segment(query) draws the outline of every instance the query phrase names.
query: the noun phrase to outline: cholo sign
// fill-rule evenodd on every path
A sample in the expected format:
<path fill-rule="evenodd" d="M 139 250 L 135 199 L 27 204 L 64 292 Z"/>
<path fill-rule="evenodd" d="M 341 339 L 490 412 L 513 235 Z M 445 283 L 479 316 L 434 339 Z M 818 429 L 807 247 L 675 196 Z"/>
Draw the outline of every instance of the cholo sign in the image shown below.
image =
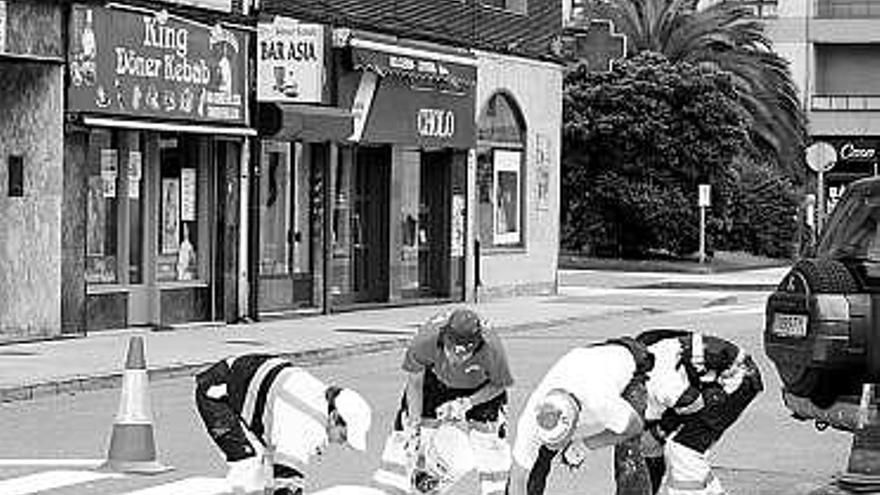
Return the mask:
<path fill-rule="evenodd" d="M 69 58 L 70 84 L 68 88 L 69 108 L 74 111 L 128 116 L 246 124 L 246 35 L 242 32 L 217 26 L 211 26 L 171 16 L 164 12 L 135 13 L 94 6 L 75 5 L 73 10 L 69 44 Z"/>

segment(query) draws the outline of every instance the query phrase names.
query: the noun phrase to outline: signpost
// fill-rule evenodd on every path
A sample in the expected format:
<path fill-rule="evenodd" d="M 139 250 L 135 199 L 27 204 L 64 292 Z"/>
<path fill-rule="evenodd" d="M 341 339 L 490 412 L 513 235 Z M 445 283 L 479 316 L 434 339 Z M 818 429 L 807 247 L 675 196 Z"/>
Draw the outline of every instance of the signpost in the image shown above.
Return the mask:
<path fill-rule="evenodd" d="M 710 206 L 711 202 L 711 188 L 709 184 L 700 184 L 698 187 L 698 205 L 700 209 L 700 226 L 699 249 L 699 260 L 700 264 L 705 263 L 706 255 L 706 208 Z"/>
<path fill-rule="evenodd" d="M 824 172 L 829 171 L 835 164 L 837 160 L 837 154 L 834 146 L 826 142 L 818 141 L 809 146 L 805 151 L 806 161 L 809 167 L 817 173 L 817 207 L 816 232 L 821 233 L 824 221 L 825 213 L 825 197 Z"/>

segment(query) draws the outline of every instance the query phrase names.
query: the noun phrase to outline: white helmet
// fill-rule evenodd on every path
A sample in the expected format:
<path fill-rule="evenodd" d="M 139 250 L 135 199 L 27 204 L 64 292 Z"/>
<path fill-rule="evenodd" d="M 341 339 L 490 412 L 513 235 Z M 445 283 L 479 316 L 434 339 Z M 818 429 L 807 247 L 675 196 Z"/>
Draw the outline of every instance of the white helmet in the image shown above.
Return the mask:
<path fill-rule="evenodd" d="M 580 412 L 580 402 L 570 393 L 561 389 L 552 389 L 540 401 L 534 411 L 536 422 L 538 426 L 538 436 L 541 442 L 546 445 L 559 445 L 570 437 L 575 430 Z"/>

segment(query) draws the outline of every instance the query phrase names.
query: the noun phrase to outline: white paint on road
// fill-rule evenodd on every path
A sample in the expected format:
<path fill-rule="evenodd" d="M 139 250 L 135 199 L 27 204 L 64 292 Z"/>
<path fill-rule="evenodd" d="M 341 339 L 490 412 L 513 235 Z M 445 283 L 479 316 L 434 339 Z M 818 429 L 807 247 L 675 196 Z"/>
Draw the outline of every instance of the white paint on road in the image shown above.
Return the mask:
<path fill-rule="evenodd" d="M 763 303 L 759 304 L 747 305 L 728 305 L 710 306 L 699 308 L 674 311 L 667 313 L 669 315 L 679 316 L 680 315 L 703 315 L 707 314 L 724 315 L 757 314 L 763 314 L 765 309 Z"/>
<path fill-rule="evenodd" d="M 0 480 L 0 494 L 7 495 L 27 495 L 94 481 L 120 477 L 120 475 L 113 473 L 102 473 L 91 471 L 80 471 L 54 470 L 13 478 Z"/>
<path fill-rule="evenodd" d="M 102 465 L 105 461 L 101 459 L 0 459 L 0 468 L 13 467 L 73 467 L 87 469 L 95 469 Z"/>
<path fill-rule="evenodd" d="M 127 493 L 123 495 L 224 495 L 229 493 L 229 486 L 223 478 L 196 477 L 192 477 Z"/>
<path fill-rule="evenodd" d="M 573 297 L 625 296 L 646 297 L 696 298 L 701 299 L 727 297 L 731 295 L 732 291 L 716 291 L 685 289 L 659 288 L 608 288 L 586 287 L 559 287 L 559 295 Z"/>

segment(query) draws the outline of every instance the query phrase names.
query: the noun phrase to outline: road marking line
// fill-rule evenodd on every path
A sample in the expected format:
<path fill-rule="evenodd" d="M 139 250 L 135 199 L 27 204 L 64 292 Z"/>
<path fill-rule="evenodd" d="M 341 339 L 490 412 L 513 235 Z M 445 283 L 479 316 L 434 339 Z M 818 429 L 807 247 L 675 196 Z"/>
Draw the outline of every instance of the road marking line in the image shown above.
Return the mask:
<path fill-rule="evenodd" d="M 558 296 L 567 297 L 630 296 L 641 297 L 651 297 L 690 298 L 702 298 L 723 297 L 731 295 L 731 291 L 705 290 L 675 289 L 620 288 L 565 287 L 560 287 Z"/>
<path fill-rule="evenodd" d="M 123 495 L 220 495 L 229 493 L 229 487 L 224 478 L 192 477 L 172 482 L 127 493 Z"/>
<path fill-rule="evenodd" d="M 0 467 L 17 467 L 22 466 L 45 467 L 76 467 L 90 469 L 98 468 L 106 461 L 99 459 L 0 459 Z"/>
<path fill-rule="evenodd" d="M 764 307 L 756 305 L 747 305 L 725 306 L 714 306 L 692 309 L 688 309 L 666 313 L 668 315 L 688 315 L 709 314 L 724 315 L 747 314 L 756 314 L 764 312 Z"/>
<path fill-rule="evenodd" d="M 74 471 L 58 470 L 32 474 L 0 481 L 0 492 L 4 495 L 26 495 L 59 488 L 74 485 L 105 479 L 121 477 L 121 475 L 113 473 L 102 473 L 90 471 Z"/>

